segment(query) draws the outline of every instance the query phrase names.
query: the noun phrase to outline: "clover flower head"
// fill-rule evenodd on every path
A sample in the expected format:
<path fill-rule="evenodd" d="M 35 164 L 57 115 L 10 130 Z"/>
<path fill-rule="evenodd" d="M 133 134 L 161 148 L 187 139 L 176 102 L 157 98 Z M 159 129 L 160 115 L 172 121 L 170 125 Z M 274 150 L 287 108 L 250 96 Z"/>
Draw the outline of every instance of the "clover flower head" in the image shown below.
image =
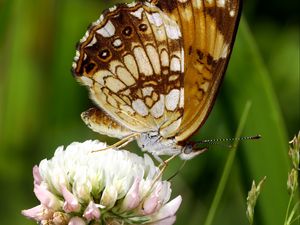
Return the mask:
<path fill-rule="evenodd" d="M 21 211 L 23 215 L 38 222 L 39 224 L 56 225 L 73 225 L 132 224 L 162 224 L 166 225 L 173 224 L 176 219 L 175 214 L 182 202 L 181 195 L 169 202 L 171 194 L 170 182 L 162 180 L 158 175 L 160 171 L 154 164 L 151 158 L 147 155 L 141 157 L 127 151 L 110 149 L 104 151 L 94 152 L 93 151 L 105 148 L 106 144 L 96 141 L 87 141 L 83 143 L 74 142 L 65 149 L 62 147 L 57 148 L 53 158 L 49 160 L 45 159 L 41 161 L 39 165 L 33 168 L 34 184 L 34 192 L 41 204 L 33 208 Z"/>

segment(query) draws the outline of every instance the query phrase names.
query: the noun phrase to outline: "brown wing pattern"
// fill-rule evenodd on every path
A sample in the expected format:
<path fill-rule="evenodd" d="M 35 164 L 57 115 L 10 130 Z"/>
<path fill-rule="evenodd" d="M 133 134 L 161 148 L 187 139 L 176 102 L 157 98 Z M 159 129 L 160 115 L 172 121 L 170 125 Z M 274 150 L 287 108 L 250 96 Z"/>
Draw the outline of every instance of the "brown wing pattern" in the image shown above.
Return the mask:
<path fill-rule="evenodd" d="M 139 2 L 130 4 L 121 4 L 106 11 L 101 16 L 90 28 L 79 44 L 73 65 L 73 73 L 77 80 L 88 87 L 92 99 L 108 116 L 122 127 L 135 132 L 148 132 L 159 128 L 163 136 L 172 136 L 179 128 L 183 112 L 183 65 L 184 59 L 181 33 L 178 25 L 154 5 Z M 85 121 L 96 121 L 97 114 L 90 114 L 94 117 Z M 97 123 L 101 123 L 102 117 L 98 115 Z"/>
<path fill-rule="evenodd" d="M 121 139 L 126 137 L 134 133 L 130 130 L 122 126 L 115 121 L 110 118 L 112 117 L 109 116 L 101 110 L 97 108 L 90 108 L 90 109 L 82 113 L 81 116 L 83 120 L 87 125 L 90 128 L 94 131 L 101 134 Z"/>
<path fill-rule="evenodd" d="M 184 141 L 198 129 L 205 121 L 214 103 L 219 86 L 225 72 L 232 48 L 239 19 L 241 4 L 239 0 L 152 0 L 151 3 L 157 6 L 165 12 L 179 24 L 182 31 L 184 45 L 185 59 L 184 88 L 184 112 L 183 119 L 176 137 L 176 141 Z"/>

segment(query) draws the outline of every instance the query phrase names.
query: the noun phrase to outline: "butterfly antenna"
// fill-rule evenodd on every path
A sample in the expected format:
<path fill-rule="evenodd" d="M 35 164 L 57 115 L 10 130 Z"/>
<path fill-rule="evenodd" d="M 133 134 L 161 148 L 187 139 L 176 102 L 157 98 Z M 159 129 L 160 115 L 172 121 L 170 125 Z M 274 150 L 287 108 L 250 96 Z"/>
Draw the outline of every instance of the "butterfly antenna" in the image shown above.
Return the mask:
<path fill-rule="evenodd" d="M 232 148 L 232 144 L 227 145 L 225 144 L 221 144 L 221 142 L 230 142 L 246 140 L 256 140 L 261 138 L 261 135 L 257 134 L 259 135 L 249 136 L 242 137 L 236 138 L 219 138 L 215 139 L 203 140 L 196 142 L 198 144 L 202 144 L 215 145 L 219 145 L 224 146 L 230 148 Z"/>

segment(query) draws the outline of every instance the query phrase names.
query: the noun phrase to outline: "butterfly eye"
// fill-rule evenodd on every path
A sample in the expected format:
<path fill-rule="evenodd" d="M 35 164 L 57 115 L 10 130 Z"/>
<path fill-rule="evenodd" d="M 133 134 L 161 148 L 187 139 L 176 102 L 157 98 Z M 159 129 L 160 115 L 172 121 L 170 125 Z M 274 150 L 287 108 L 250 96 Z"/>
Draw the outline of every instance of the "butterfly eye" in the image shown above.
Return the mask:
<path fill-rule="evenodd" d="M 139 30 L 143 32 L 147 31 L 148 27 L 146 24 L 140 24 L 139 26 Z"/>
<path fill-rule="evenodd" d="M 111 53 L 108 49 L 103 49 L 105 50 L 101 50 L 98 55 L 102 61 L 106 61 L 105 62 L 109 60 L 110 59 Z"/>
<path fill-rule="evenodd" d="M 127 26 L 122 30 L 122 34 L 127 37 L 130 37 L 132 33 L 132 27 L 128 26 Z"/>

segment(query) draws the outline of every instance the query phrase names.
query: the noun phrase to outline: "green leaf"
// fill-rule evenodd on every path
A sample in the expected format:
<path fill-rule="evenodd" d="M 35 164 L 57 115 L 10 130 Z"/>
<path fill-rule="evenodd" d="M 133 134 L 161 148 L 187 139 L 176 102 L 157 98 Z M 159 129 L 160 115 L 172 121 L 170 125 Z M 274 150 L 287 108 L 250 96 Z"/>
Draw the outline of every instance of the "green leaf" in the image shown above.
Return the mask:
<path fill-rule="evenodd" d="M 222 196 L 230 174 L 231 169 L 235 159 L 236 153 L 238 147 L 238 143 L 237 139 L 234 143 L 233 147 L 230 151 L 229 155 L 228 155 L 226 163 L 224 167 L 224 171 L 223 172 L 217 188 L 216 193 L 212 202 L 210 209 L 208 213 L 207 218 L 204 224 L 207 225 L 211 225 L 212 223 L 217 209 Z M 239 124 L 235 137 L 238 138 L 240 137 L 246 123 L 250 108 L 251 108 L 251 103 L 247 102 L 241 118 Z"/>
<path fill-rule="evenodd" d="M 262 135 L 262 139 L 253 143 L 243 142 L 239 154 L 243 171 L 242 172 L 242 178 L 246 183 L 250 183 L 252 179 L 258 179 L 267 175 L 268 179 L 265 185 L 263 193 L 258 202 L 257 214 L 259 214 L 261 224 L 283 224 L 285 211 L 288 201 L 288 197 L 286 189 L 286 181 L 289 168 L 288 155 L 288 140 L 286 130 L 269 74 L 264 65 L 254 39 L 247 25 L 246 21 L 242 18 L 239 30 L 238 35 L 225 83 L 224 94 L 221 98 L 224 112 L 229 112 L 228 118 L 230 122 L 229 127 L 232 127 L 241 113 L 246 102 L 251 101 L 252 105 L 243 135 L 253 135 L 258 133 Z"/>

